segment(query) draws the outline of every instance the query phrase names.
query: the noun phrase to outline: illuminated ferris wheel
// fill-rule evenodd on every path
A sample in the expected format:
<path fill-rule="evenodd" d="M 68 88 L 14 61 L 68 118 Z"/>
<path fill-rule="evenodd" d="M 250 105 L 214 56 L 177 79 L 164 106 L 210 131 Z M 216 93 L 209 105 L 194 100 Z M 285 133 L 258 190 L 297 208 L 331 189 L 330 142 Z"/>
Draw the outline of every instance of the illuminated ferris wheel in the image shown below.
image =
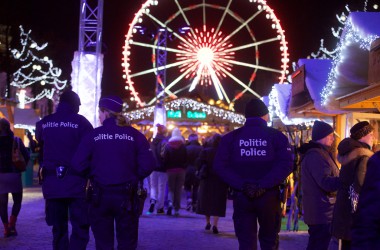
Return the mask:
<path fill-rule="evenodd" d="M 284 82 L 288 73 L 289 56 L 284 31 L 272 8 L 263 0 L 147 0 L 135 14 L 126 36 L 123 54 L 124 77 L 126 81 L 126 88 L 131 92 L 131 100 L 136 102 L 138 106 L 150 105 L 155 103 L 159 98 L 169 96 L 173 98 L 184 96 L 188 93 L 199 91 L 214 99 L 223 100 L 227 103 L 233 103 L 245 94 L 249 94 L 260 97 L 256 90 L 265 85 L 271 85 Z M 160 87 L 158 93 L 156 86 Z"/>

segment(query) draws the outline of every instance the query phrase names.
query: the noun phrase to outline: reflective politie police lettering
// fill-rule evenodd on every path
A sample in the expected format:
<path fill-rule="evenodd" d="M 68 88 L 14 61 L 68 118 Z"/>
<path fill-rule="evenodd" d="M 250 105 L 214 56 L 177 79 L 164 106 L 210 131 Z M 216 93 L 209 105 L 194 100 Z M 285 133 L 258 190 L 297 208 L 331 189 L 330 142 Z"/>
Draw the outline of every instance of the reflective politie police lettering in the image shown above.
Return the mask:
<path fill-rule="evenodd" d="M 53 127 L 58 127 L 59 125 L 59 123 L 57 122 L 45 122 L 47 123 L 43 123 L 42 126 L 43 129 Z"/>
<path fill-rule="evenodd" d="M 74 128 L 78 128 L 78 124 L 70 122 L 60 122 L 60 127 L 65 127 Z"/>
<path fill-rule="evenodd" d="M 103 134 L 99 134 L 96 136 L 94 138 L 95 141 L 100 140 L 114 140 L 112 139 L 119 140 L 125 140 L 134 141 L 134 137 L 131 136 L 127 134 L 111 134 L 105 133 Z"/>
<path fill-rule="evenodd" d="M 255 139 L 239 139 L 240 156 L 245 157 L 257 156 L 258 157 L 266 157 L 267 155 L 267 147 L 268 145 L 267 140 L 259 138 Z"/>
<path fill-rule="evenodd" d="M 80 126 L 76 123 L 68 122 L 64 122 L 60 121 L 62 122 L 47 122 L 43 124 L 42 123 L 42 127 L 43 129 L 48 128 L 56 128 L 60 127 L 63 128 L 61 127 L 68 128 L 77 128 Z"/>

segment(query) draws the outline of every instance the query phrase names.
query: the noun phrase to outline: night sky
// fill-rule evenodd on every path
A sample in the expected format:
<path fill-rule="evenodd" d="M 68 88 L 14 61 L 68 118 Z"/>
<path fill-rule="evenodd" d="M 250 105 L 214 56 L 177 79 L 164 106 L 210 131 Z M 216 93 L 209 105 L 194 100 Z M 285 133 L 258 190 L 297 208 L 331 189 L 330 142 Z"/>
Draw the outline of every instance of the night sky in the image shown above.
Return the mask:
<path fill-rule="evenodd" d="M 49 42 L 49 57 L 53 58 L 55 65 L 63 69 L 64 77 L 70 79 L 72 61 L 74 52 L 78 47 L 79 9 L 80 0 L 35 0 L 31 1 L 21 0 L 0 0 L 0 23 L 8 23 L 16 27 L 21 24 L 27 29 L 32 29 L 32 37 L 39 42 Z M 291 63 L 307 56 L 318 50 L 321 38 L 325 38 L 325 47 L 334 48 L 337 41 L 331 34 L 331 28 L 339 25 L 335 15 L 344 11 L 344 7 L 348 2 L 353 10 L 363 10 L 364 1 L 308 0 L 267 0 L 268 5 L 273 9 L 280 20 L 285 33 L 288 44 Z M 103 32 L 103 44 L 105 57 L 104 61 L 105 65 L 102 86 L 102 95 L 119 94 L 127 98 L 130 94 L 124 90 L 124 82 L 122 78 L 121 55 L 124 38 L 134 14 L 145 0 L 104 0 Z M 267 95 L 271 87 L 262 87 L 257 89 L 260 95 Z M 239 0 L 245 4 L 249 0 Z M 17 33 L 17 28 L 12 31 Z"/>

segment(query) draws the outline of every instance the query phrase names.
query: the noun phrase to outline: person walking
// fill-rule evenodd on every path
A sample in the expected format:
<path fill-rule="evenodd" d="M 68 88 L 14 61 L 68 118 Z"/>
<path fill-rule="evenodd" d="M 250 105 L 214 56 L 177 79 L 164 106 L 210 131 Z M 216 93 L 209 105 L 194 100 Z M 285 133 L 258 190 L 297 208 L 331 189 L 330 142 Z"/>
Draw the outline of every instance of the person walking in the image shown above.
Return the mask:
<path fill-rule="evenodd" d="M 222 136 L 216 133 L 209 140 L 206 147 L 200 152 L 199 160 L 197 162 L 198 175 L 200 180 L 199 192 L 196 213 L 199 214 L 205 215 L 206 221 L 205 230 L 211 230 L 215 234 L 219 233 L 218 225 L 219 217 L 225 217 L 226 212 L 227 192 L 228 187 L 226 183 L 222 181 L 218 175 L 214 171 L 213 166 L 214 158 Z M 213 223 L 211 226 L 211 216 L 213 216 Z"/>
<path fill-rule="evenodd" d="M 181 198 L 185 177 L 185 172 L 187 155 L 186 148 L 184 143 L 184 139 L 181 134 L 181 132 L 178 128 L 174 128 L 171 137 L 168 142 L 165 146 L 163 156 L 164 165 L 166 169 L 168 177 L 168 206 L 167 215 L 172 215 L 174 207 L 174 215 L 177 216 L 179 215 L 179 210 L 181 206 Z"/>
<path fill-rule="evenodd" d="M 304 221 L 308 226 L 309 239 L 308 241 L 307 250 L 318 249 L 323 250 L 327 250 L 329 246 L 331 238 L 330 230 L 334 205 L 336 198 L 336 192 L 339 187 L 339 179 L 338 181 L 339 170 L 334 157 L 331 152 L 331 147 L 334 141 L 333 128 L 327 123 L 319 121 L 315 121 L 312 130 L 312 140 L 308 143 L 302 145 L 299 151 L 301 154 L 301 187 L 303 195 L 303 201 Z"/>
<path fill-rule="evenodd" d="M 166 134 L 167 130 L 166 127 L 160 124 L 157 124 L 157 133 L 155 137 L 152 141 L 150 146 L 154 157 L 156 162 L 156 167 L 150 176 L 150 205 L 148 213 L 153 213 L 156 206 L 157 214 L 164 214 L 165 191 L 166 191 L 168 177 L 167 176 L 163 161 L 162 152 L 163 152 L 163 148 L 167 142 Z"/>
<path fill-rule="evenodd" d="M 185 178 L 184 189 L 186 193 L 187 202 L 187 206 L 186 208 L 189 212 L 191 209 L 194 213 L 196 210 L 198 196 L 199 182 L 198 176 L 197 178 L 196 174 L 196 168 L 195 163 L 198 158 L 201 151 L 202 147 L 198 141 L 198 134 L 190 134 L 188 138 L 188 143 L 186 146 L 187 157 L 186 170 Z"/>
<path fill-rule="evenodd" d="M 12 161 L 12 153 L 15 146 L 19 147 L 21 153 L 26 163 L 29 161 L 29 153 L 22 141 L 19 137 L 14 136 L 14 134 L 11 130 L 9 121 L 2 117 L 0 120 L 0 215 L 4 228 L 4 237 L 17 236 L 16 223 L 22 205 L 23 191 L 21 175 L 21 171 L 16 168 Z M 8 196 L 10 192 L 12 194 L 13 204 L 10 217 L 8 220 Z"/>
<path fill-rule="evenodd" d="M 339 179 L 341 184 L 338 190 L 336 201 L 334 208 L 332 224 L 332 235 L 341 241 L 341 250 L 351 250 L 351 233 L 352 217 L 356 210 L 357 203 L 359 194 L 365 178 L 368 159 L 374 154 L 371 150 L 374 139 L 374 128 L 365 120 L 354 125 L 350 130 L 351 135 L 340 142 L 338 146 L 338 160 L 342 165 L 340 170 Z"/>
<path fill-rule="evenodd" d="M 380 152 L 376 152 L 368 161 L 367 166 L 367 170 L 364 182 L 360 194 L 357 210 L 354 214 L 351 232 L 351 250 L 369 250 L 380 249 L 380 203 L 379 199 L 380 195 Z"/>
<path fill-rule="evenodd" d="M 88 206 L 85 201 L 85 191 L 86 177 L 81 175 L 72 168 L 71 160 L 83 136 L 90 132 L 93 128 L 89 121 L 83 116 L 78 114 L 80 104 L 80 97 L 74 92 L 69 90 L 62 93 L 56 112 L 50 115 L 46 116 L 36 124 L 36 138 L 38 142 L 42 147 L 43 156 L 40 168 L 40 177 L 42 184 L 42 190 L 46 203 L 45 213 L 47 226 L 52 226 L 53 242 L 52 241 L 53 249 L 86 249 L 89 239 L 89 225 L 87 212 Z M 69 218 L 71 223 L 72 231 L 69 240 L 68 222 Z"/>
<path fill-rule="evenodd" d="M 247 104 L 245 110 L 246 121 L 244 126 L 229 133 L 223 136 L 217 151 L 214 162 L 214 170 L 227 184 L 235 190 L 235 195 L 233 199 L 234 212 L 233 217 L 236 235 L 239 242 L 239 249 L 243 250 L 252 249 L 257 249 L 257 236 L 259 239 L 261 249 L 278 249 L 281 218 L 281 208 L 280 191 L 279 187 L 287 177 L 293 171 L 293 155 L 287 137 L 279 131 L 266 125 L 269 119 L 268 109 L 264 103 L 259 99 L 252 99 Z"/>
<path fill-rule="evenodd" d="M 123 102 L 119 96 L 110 96 L 99 99 L 99 119 L 102 125 L 94 130 L 83 139 L 73 159 L 74 170 L 80 173 L 89 173 L 90 183 L 88 187 L 88 198 L 90 202 L 89 212 L 91 228 L 95 239 L 96 249 L 114 249 L 115 228 L 116 229 L 117 249 L 136 249 L 138 240 L 138 226 L 141 207 L 140 201 L 144 200 L 139 185 L 154 169 L 156 165 L 149 143 L 143 134 L 131 127 L 122 113 Z"/>

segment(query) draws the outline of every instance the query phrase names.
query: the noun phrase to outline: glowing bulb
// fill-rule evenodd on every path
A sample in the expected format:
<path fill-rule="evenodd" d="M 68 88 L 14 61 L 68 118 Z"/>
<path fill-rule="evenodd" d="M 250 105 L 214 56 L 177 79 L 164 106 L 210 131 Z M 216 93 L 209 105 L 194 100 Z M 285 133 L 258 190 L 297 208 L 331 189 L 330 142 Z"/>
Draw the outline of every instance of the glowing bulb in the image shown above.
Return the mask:
<path fill-rule="evenodd" d="M 210 64 L 212 61 L 214 57 L 214 55 L 213 51 L 209 48 L 202 48 L 198 51 L 197 55 L 197 59 L 203 64 Z"/>

